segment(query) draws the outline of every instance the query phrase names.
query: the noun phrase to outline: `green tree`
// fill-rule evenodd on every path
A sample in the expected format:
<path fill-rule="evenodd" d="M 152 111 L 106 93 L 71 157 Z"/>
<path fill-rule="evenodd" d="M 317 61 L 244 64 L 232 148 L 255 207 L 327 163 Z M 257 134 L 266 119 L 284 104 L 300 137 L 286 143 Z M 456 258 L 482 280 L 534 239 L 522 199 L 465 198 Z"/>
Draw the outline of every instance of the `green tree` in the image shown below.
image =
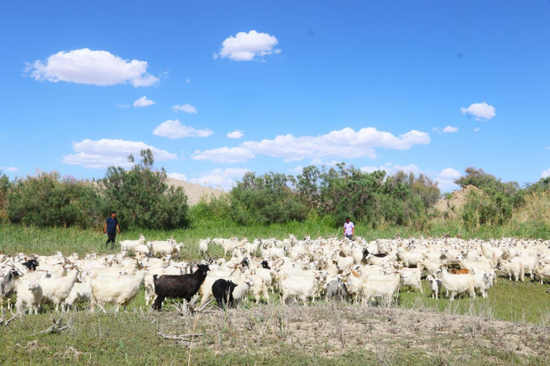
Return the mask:
<path fill-rule="evenodd" d="M 103 213 L 105 217 L 113 210 L 117 212 L 122 228 L 129 228 L 171 229 L 188 226 L 188 210 L 187 197 L 182 187 L 169 187 L 167 183 L 167 175 L 164 169 L 153 171 L 154 157 L 150 149 L 140 151 L 141 159 L 137 164 L 132 154 L 127 160 L 135 165 L 128 171 L 120 167 L 109 167 L 105 177 L 100 182 L 104 188 L 104 202 Z"/>

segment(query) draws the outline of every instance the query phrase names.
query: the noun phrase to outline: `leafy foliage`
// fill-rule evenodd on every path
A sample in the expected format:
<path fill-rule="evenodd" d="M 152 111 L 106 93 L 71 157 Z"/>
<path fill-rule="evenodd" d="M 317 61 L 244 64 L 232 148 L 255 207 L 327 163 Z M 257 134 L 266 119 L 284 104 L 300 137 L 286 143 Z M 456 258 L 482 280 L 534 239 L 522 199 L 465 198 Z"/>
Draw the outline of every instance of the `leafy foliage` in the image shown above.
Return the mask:
<path fill-rule="evenodd" d="M 181 187 L 167 187 L 167 175 L 164 169 L 153 171 L 154 158 L 151 150 L 141 150 L 141 159 L 140 163 L 135 163 L 133 155 L 128 156 L 128 160 L 134 163 L 133 169 L 127 171 L 120 167 L 109 167 L 105 177 L 100 181 L 104 188 L 104 203 L 102 212 L 105 217 L 112 211 L 116 211 L 122 228 L 171 229 L 188 225 L 188 210 L 187 197 Z"/>
<path fill-rule="evenodd" d="M 41 172 L 36 176 L 30 176 L 25 179 L 17 180 L 9 191 L 8 198 L 7 213 L 11 222 L 40 226 L 67 227 L 77 225 L 83 228 L 96 225 L 100 215 L 100 198 L 95 188 L 91 185 L 73 178 L 61 178 L 60 174 L 56 172 L 49 173 Z"/>
<path fill-rule="evenodd" d="M 295 184 L 295 180 L 293 176 L 277 173 L 268 173 L 261 176 L 257 176 L 249 171 L 231 192 L 230 200 L 231 216 L 237 222 L 244 225 L 249 224 L 264 224 L 283 223 L 291 221 L 302 221 L 306 219 L 308 212 L 306 205 L 300 202 L 289 185 Z"/>
<path fill-rule="evenodd" d="M 4 174 L 0 171 L 0 223 L 7 221 L 8 217 L 7 211 L 8 193 L 12 185 L 10 181 L 8 176 Z"/>

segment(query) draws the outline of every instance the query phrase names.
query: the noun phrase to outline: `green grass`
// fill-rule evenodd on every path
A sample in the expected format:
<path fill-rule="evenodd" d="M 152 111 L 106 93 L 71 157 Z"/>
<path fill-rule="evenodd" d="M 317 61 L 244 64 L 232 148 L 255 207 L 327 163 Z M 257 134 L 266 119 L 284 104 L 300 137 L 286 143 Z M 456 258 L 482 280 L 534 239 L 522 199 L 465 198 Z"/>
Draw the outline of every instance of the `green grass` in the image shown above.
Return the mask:
<path fill-rule="evenodd" d="M 213 238 L 246 237 L 250 240 L 257 238 L 268 238 L 272 237 L 283 239 L 294 233 L 299 239 L 309 235 L 313 237 L 342 236 L 342 230 L 325 224 L 320 220 L 308 220 L 302 223 L 292 222 L 285 224 L 275 224 L 268 226 L 240 226 L 229 220 L 210 220 L 204 219 L 188 228 L 167 231 L 161 230 L 131 229 L 117 236 L 117 241 L 128 239 L 137 239 L 140 234 L 144 234 L 147 240 L 164 240 L 170 237 L 187 244 L 196 244 L 200 238 Z M 28 227 L 10 224 L 0 224 L 0 251 L 10 254 L 20 252 L 42 254 L 51 254 L 57 251 L 61 251 L 65 254 L 74 253 L 83 254 L 91 252 L 102 253 L 110 253 L 120 250 L 116 247 L 114 251 L 105 248 L 106 238 L 103 234 L 101 229 L 57 228 L 46 228 Z M 472 238 L 489 239 L 509 237 L 529 238 L 533 237 L 546 239 L 550 238 L 550 228 L 533 223 L 527 223 L 515 226 L 483 227 L 475 231 L 467 231 L 457 222 L 449 221 L 444 226 L 432 225 L 429 230 L 420 231 L 409 227 L 385 227 L 374 230 L 360 224 L 356 225 L 356 235 L 371 240 L 379 238 L 393 238 L 397 233 L 402 237 L 416 236 L 429 236 L 440 237 L 446 234 L 453 236 L 459 235 L 464 239 Z M 197 252 L 182 253 L 193 257 L 187 259 L 200 259 Z"/>

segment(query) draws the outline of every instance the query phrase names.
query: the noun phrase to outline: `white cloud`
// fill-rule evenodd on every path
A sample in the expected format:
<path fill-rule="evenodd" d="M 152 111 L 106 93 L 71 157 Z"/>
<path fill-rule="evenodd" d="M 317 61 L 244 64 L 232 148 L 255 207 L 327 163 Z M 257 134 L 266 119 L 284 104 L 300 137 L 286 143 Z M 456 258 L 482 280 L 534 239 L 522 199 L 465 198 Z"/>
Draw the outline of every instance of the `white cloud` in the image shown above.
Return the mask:
<path fill-rule="evenodd" d="M 541 174 L 541 177 L 544 178 L 550 177 L 550 169 L 549 169 L 545 171 L 544 170 Z"/>
<path fill-rule="evenodd" d="M 242 168 L 228 168 L 224 169 L 216 169 L 209 172 L 203 174 L 197 178 L 192 178 L 188 181 L 195 184 L 208 186 L 214 188 L 220 188 L 224 190 L 229 190 L 236 185 L 236 180 L 241 178 L 250 170 Z"/>
<path fill-rule="evenodd" d="M 461 108 L 461 113 L 468 115 L 473 115 L 477 121 L 488 120 L 496 116 L 495 109 L 493 106 L 486 104 L 488 103 L 482 102 L 484 103 L 475 103 L 471 105 L 467 108 Z"/>
<path fill-rule="evenodd" d="M 414 164 L 410 164 L 405 166 L 389 163 L 387 163 L 378 167 L 371 166 L 367 166 L 360 168 L 360 170 L 367 173 L 371 173 L 377 171 L 385 171 L 389 175 L 391 175 L 401 171 L 407 174 L 414 173 L 412 174 L 418 175 L 422 172 L 419 167 Z"/>
<path fill-rule="evenodd" d="M 185 174 L 179 173 L 170 173 L 169 172 L 168 177 L 179 180 L 183 181 L 187 181 L 187 176 Z"/>
<path fill-rule="evenodd" d="M 14 173 L 15 172 L 19 172 L 20 170 L 19 168 L 15 167 L 0 167 L 0 171 L 10 172 Z"/>
<path fill-rule="evenodd" d="M 248 149 L 240 147 L 235 147 L 231 148 L 227 147 L 203 151 L 202 152 L 198 150 L 194 152 L 191 158 L 195 160 L 205 160 L 212 161 L 218 163 L 237 163 L 244 162 L 250 159 L 254 159 L 254 154 Z"/>
<path fill-rule="evenodd" d="M 120 104 L 115 105 L 119 108 L 129 108 L 130 106 L 131 105 Z"/>
<path fill-rule="evenodd" d="M 177 112 L 178 111 L 182 111 L 186 113 L 192 113 L 196 114 L 197 112 L 196 108 L 193 106 L 189 104 L 186 104 L 182 105 L 177 105 L 173 106 L 173 110 Z"/>
<path fill-rule="evenodd" d="M 473 132 L 474 130 L 474 132 L 478 132 L 482 129 L 480 128 L 474 128 Z"/>
<path fill-rule="evenodd" d="M 109 166 L 119 166 L 127 168 L 133 165 L 126 160 L 128 155 L 133 154 L 136 160 L 140 160 L 140 151 L 144 149 L 151 149 L 154 155 L 154 159 L 158 161 L 177 160 L 177 155 L 168 152 L 147 144 L 140 142 L 112 139 L 103 139 L 95 141 L 90 139 L 86 139 L 80 142 L 73 142 L 73 148 L 76 153 L 63 156 L 62 162 L 67 164 L 76 165 L 81 165 L 87 168 L 94 168 L 98 169 L 105 168 Z"/>
<path fill-rule="evenodd" d="M 135 101 L 133 104 L 134 107 L 146 107 L 152 105 L 153 105 L 156 103 L 153 101 L 146 98 L 148 97 L 144 96 Z"/>
<path fill-rule="evenodd" d="M 333 158 L 350 159 L 363 157 L 376 158 L 375 148 L 384 148 L 402 150 L 407 150 L 416 145 L 430 144 L 430 136 L 426 133 L 413 130 L 399 136 L 395 136 L 387 132 L 379 131 L 374 128 L 364 128 L 356 132 L 350 128 L 345 128 L 339 131 L 333 131 L 325 135 L 296 137 L 290 134 L 277 136 L 274 140 L 263 140 L 259 142 L 251 141 L 245 142 L 241 145 L 255 153 L 276 157 L 282 157 L 287 162 L 301 160 L 305 158 L 314 159 Z"/>
<path fill-rule="evenodd" d="M 62 51 L 50 56 L 44 61 L 37 60 L 27 66 L 26 70 L 36 80 L 41 81 L 45 80 L 53 82 L 63 81 L 84 84 L 103 86 L 108 86 L 129 83 L 135 87 L 144 86 L 150 86 L 158 83 L 159 79 L 147 73 L 146 72 L 148 65 L 146 61 L 133 60 L 125 60 L 106 51 L 95 51 L 85 48 L 66 52 Z"/>
<path fill-rule="evenodd" d="M 244 135 L 244 131 L 236 129 L 236 130 L 233 131 L 227 134 L 227 137 L 230 138 L 235 139 L 239 139 L 243 137 Z"/>
<path fill-rule="evenodd" d="M 192 127 L 183 125 L 177 120 L 168 120 L 157 126 L 153 132 L 153 134 L 158 136 L 165 137 L 172 139 L 177 139 L 189 137 L 207 137 L 213 134 L 212 130 L 206 129 L 196 129 Z"/>
<path fill-rule="evenodd" d="M 444 128 L 442 132 L 445 133 L 454 133 L 458 131 L 460 129 L 457 127 L 448 126 Z"/>
<path fill-rule="evenodd" d="M 191 81 L 190 79 L 186 79 L 185 82 L 188 83 Z"/>
<path fill-rule="evenodd" d="M 455 190 L 460 187 L 453 182 L 462 176 L 460 172 L 452 168 L 446 168 L 440 172 L 435 180 L 438 184 L 438 186 L 442 192 L 450 192 Z"/>
<path fill-rule="evenodd" d="M 266 33 L 259 33 L 252 29 L 249 33 L 239 32 L 235 37 L 231 36 L 222 43 L 222 47 L 218 53 L 214 53 L 214 59 L 219 58 L 228 58 L 235 61 L 250 61 L 256 59 L 263 59 L 263 57 L 274 53 L 278 54 L 282 50 L 273 48 L 278 44 L 277 38 Z"/>
<path fill-rule="evenodd" d="M 302 166 L 297 166 L 294 168 L 289 169 L 289 171 L 294 173 L 298 175 L 302 174 L 303 172 L 304 167 Z"/>

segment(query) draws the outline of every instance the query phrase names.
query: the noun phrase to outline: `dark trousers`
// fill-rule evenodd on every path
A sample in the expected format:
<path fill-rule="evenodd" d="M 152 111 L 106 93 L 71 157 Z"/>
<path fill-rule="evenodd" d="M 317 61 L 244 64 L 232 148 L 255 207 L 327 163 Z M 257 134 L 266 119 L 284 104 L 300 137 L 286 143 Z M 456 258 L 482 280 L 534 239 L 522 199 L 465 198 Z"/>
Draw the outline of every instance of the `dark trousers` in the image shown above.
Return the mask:
<path fill-rule="evenodd" d="M 106 248 L 108 245 L 110 241 L 111 243 L 111 249 L 113 249 L 115 245 L 116 233 L 116 231 L 107 231 L 108 240 L 106 242 Z"/>
<path fill-rule="evenodd" d="M 351 234 L 346 234 L 346 236 L 349 240 L 353 241 L 353 235 Z"/>

